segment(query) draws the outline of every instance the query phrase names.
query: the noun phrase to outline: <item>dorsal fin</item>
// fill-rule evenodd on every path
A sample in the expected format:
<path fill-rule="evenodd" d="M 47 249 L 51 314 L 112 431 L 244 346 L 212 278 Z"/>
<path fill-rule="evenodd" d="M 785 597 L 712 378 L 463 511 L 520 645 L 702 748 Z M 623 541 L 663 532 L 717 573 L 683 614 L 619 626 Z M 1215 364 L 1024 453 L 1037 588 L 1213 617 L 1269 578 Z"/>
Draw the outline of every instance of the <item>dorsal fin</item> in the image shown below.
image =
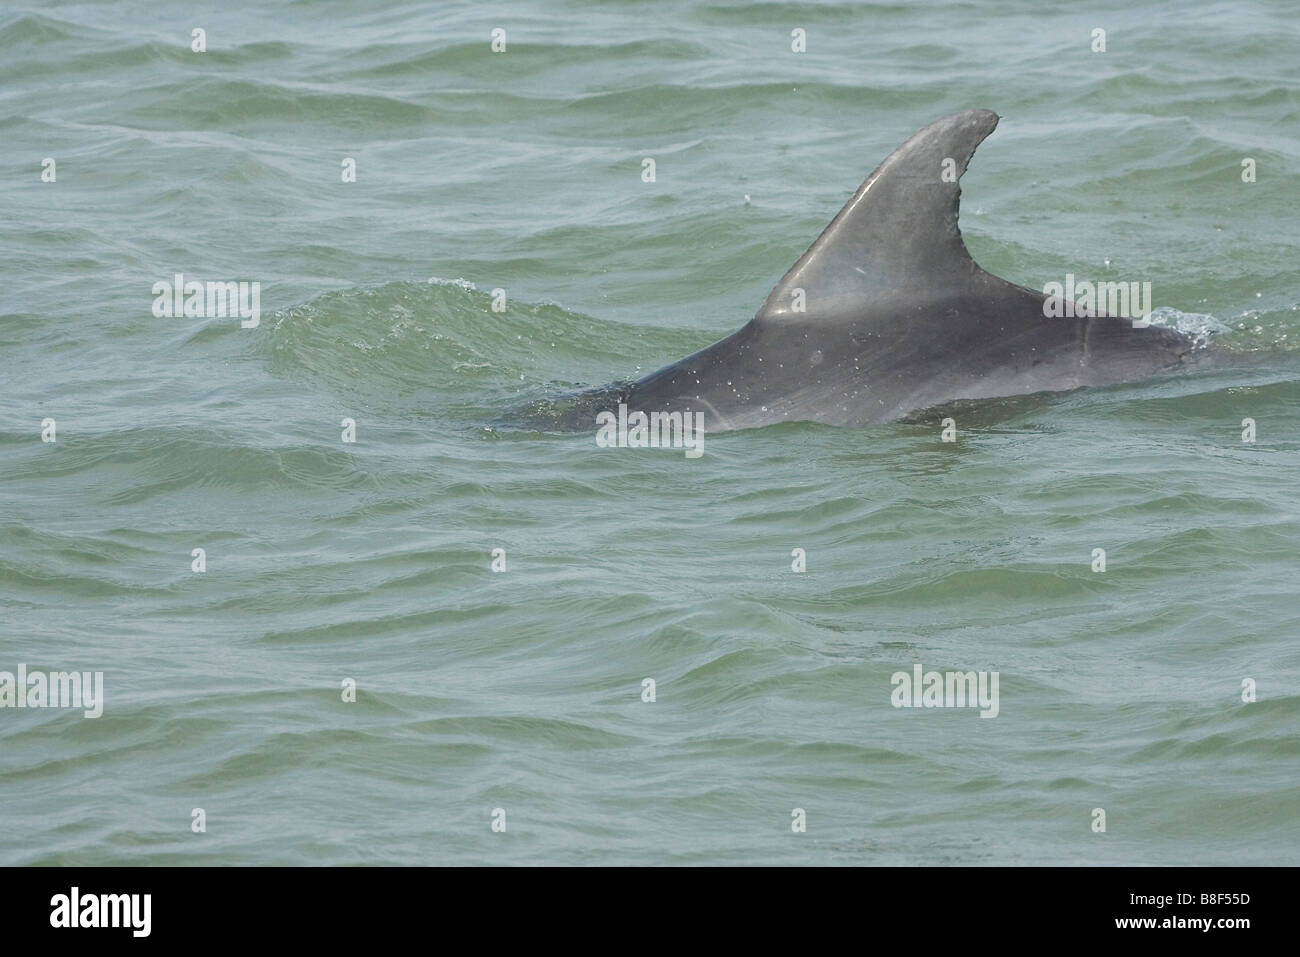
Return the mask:
<path fill-rule="evenodd" d="M 879 165 L 812 245 L 770 293 L 756 316 L 758 320 L 839 316 L 899 292 L 941 294 L 943 290 L 969 282 L 980 271 L 965 248 L 958 229 L 959 179 L 979 143 L 994 130 L 1000 117 L 988 110 L 970 110 L 947 116 L 918 131 Z M 794 311 L 797 289 L 803 289 L 804 316 Z"/>

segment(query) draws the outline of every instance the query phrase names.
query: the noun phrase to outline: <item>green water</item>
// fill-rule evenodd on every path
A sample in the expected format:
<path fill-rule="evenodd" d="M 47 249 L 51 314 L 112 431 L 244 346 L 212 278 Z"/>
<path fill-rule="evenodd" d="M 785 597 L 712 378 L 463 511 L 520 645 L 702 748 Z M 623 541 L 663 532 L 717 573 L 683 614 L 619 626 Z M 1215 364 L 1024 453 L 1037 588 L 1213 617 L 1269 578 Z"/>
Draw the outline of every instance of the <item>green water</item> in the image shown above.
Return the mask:
<path fill-rule="evenodd" d="M 104 671 L 105 711 L 0 709 L 0 864 L 677 863 L 1300 863 L 1300 556 L 1299 22 L 1290 2 L 1099 4 L 1074 14 L 1016 2 L 908 4 L 466 3 L 38 4 L 18 0 L 0 18 L 0 670 Z M 1209 337 L 1200 362 L 1176 378 L 964 409 L 952 444 L 929 419 L 857 430 L 795 424 L 707 437 L 704 455 L 596 448 L 592 434 L 541 434 L 501 425 L 502 412 L 549 392 L 643 375 L 738 328 L 879 160 L 922 124 L 968 106 L 1004 116 L 963 177 L 962 233 L 982 266 L 1028 287 L 1077 277 L 1152 281 L 1159 320 Z M 180 272 L 193 279 L 261 282 L 261 322 L 154 316 L 152 286 Z M 893 674 L 924 670 L 998 672 L 999 711 L 893 708 Z M 192 28 L 206 29 L 207 53 L 190 51 Z M 807 31 L 807 53 L 790 52 L 792 29 Z M 1092 28 L 1107 30 L 1107 52 L 1091 52 Z"/>

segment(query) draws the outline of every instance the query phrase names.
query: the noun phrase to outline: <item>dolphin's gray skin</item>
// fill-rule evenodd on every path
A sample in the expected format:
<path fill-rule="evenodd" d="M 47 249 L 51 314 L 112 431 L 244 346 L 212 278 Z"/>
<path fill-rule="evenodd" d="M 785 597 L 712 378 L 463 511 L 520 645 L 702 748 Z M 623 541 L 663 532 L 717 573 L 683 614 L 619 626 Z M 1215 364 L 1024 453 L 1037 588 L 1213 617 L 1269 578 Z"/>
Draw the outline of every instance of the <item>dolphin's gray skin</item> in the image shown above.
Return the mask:
<path fill-rule="evenodd" d="M 1162 327 L 1135 328 L 1130 320 L 1117 318 L 1046 318 L 1043 293 L 1009 283 L 982 270 L 969 256 L 958 229 L 959 178 L 979 143 L 995 129 L 999 116 L 988 110 L 969 110 L 940 119 L 913 135 L 877 168 L 772 291 L 753 319 L 733 335 L 633 383 L 612 386 L 581 395 L 583 412 L 626 404 L 630 412 L 703 412 L 707 431 L 748 428 L 786 421 L 811 421 L 840 425 L 879 423 L 950 402 L 1065 390 L 1143 378 L 1177 364 L 1193 350 L 1189 338 Z M 941 176 L 946 158 L 954 161 L 956 176 Z M 796 295 L 801 288 L 806 310 L 796 312 Z"/>

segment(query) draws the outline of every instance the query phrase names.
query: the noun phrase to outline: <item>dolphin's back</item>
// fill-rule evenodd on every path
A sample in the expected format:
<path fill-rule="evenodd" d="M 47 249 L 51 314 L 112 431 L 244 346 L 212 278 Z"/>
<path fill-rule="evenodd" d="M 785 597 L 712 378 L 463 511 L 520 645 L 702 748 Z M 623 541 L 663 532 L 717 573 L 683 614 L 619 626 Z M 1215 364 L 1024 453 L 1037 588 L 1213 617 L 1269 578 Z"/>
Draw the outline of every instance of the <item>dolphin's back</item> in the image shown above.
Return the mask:
<path fill-rule="evenodd" d="M 1105 316 L 1048 318 L 1049 297 L 984 272 L 969 255 L 958 227 L 960 177 L 979 143 L 997 126 L 998 116 L 988 110 L 970 110 L 941 119 L 915 134 L 877 168 L 770 293 L 753 319 L 735 334 L 619 390 L 630 409 L 647 412 L 702 411 L 710 431 L 796 420 L 852 425 L 887 421 L 954 400 L 1001 397 L 1140 379 L 1176 364 L 1191 350 L 1190 340 L 1174 331 Z"/>

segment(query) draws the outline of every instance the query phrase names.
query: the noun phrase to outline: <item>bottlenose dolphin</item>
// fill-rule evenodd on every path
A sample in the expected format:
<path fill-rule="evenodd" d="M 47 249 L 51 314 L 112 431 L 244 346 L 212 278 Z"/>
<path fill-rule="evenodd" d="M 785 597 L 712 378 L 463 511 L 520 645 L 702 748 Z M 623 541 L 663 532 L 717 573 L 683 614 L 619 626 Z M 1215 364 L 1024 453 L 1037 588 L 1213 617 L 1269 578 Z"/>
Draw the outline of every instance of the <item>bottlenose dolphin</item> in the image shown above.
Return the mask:
<path fill-rule="evenodd" d="M 1061 303 L 1044 293 L 1010 283 L 982 270 L 969 255 L 958 228 L 959 179 L 979 143 L 995 129 L 1000 117 L 988 110 L 968 110 L 941 119 L 915 133 L 877 168 L 770 293 L 751 321 L 729 337 L 636 381 L 578 394 L 570 413 L 582 414 L 581 428 L 595 421 L 586 413 L 624 403 L 632 413 L 703 413 L 707 431 L 748 428 L 786 421 L 807 421 L 850 426 L 884 422 L 953 402 L 1066 390 L 1144 378 L 1180 363 L 1193 349 L 1192 340 L 1174 330 L 1104 315 L 1062 317 Z"/>

